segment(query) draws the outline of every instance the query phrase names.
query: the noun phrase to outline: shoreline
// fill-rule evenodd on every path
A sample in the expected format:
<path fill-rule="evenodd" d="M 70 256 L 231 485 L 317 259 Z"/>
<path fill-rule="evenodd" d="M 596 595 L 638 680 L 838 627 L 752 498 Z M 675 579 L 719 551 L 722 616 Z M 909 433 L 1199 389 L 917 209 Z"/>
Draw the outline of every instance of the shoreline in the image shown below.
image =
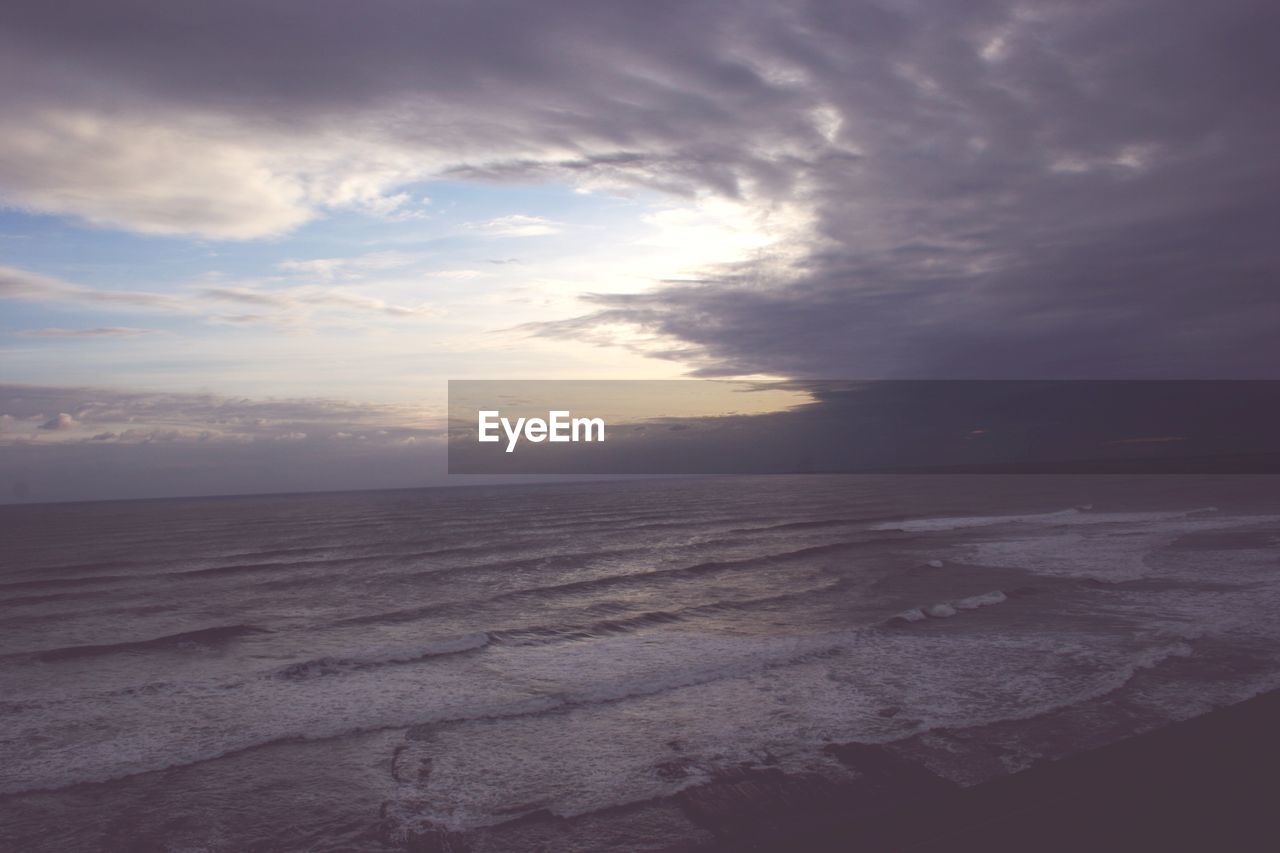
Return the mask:
<path fill-rule="evenodd" d="M 1280 821 L 1273 799 L 1280 785 L 1280 689 L 1207 713 L 967 787 L 943 779 L 890 745 L 830 744 L 825 751 L 857 773 L 857 778 L 838 782 L 817 773 L 787 773 L 773 766 L 741 768 L 673 795 L 566 818 L 540 811 L 470 833 L 430 830 L 409 840 L 407 849 L 424 853 L 493 853 L 520 850 L 592 850 L 594 841 L 623 842 L 626 849 L 659 853 L 845 853 L 987 851 L 1244 851 L 1273 849 Z"/>
<path fill-rule="evenodd" d="M 876 814 L 859 814 L 859 804 L 846 801 L 823 821 L 791 836 L 743 846 L 741 838 L 720 840 L 698 848 L 706 853 L 746 849 L 766 851 L 1145 850 L 1273 850 L 1280 819 L 1274 798 L 1280 790 L 1280 689 L 1121 741 L 1051 761 L 1043 761 L 1025 770 L 967 788 L 941 786 Z"/>

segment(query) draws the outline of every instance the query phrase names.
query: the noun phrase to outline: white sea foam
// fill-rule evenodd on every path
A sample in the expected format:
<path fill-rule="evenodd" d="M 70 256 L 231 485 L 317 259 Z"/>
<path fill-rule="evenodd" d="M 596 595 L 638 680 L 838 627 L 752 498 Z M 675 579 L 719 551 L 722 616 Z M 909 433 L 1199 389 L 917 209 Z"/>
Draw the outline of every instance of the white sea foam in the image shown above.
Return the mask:
<path fill-rule="evenodd" d="M 1008 599 L 1002 591 L 997 590 L 983 594 L 960 599 L 954 602 L 953 605 L 956 609 L 966 610 L 975 609 L 980 607 L 1002 603 Z"/>
<path fill-rule="evenodd" d="M 357 668 L 408 663 L 422 661 L 428 658 L 476 650 L 484 647 L 491 641 L 487 633 L 474 633 L 468 635 L 449 637 L 410 646 L 392 646 L 370 649 L 353 656 L 329 656 L 293 663 L 280 668 L 276 674 L 290 678 L 297 678 L 324 675 Z"/>
<path fill-rule="evenodd" d="M 561 713 L 488 720 L 439 730 L 432 741 L 432 774 L 425 784 L 405 792 L 409 812 L 438 825 L 464 830 L 511 817 L 504 809 L 514 801 L 568 816 L 673 793 L 725 769 L 757 761 L 765 751 L 771 764 L 784 770 L 811 771 L 822 762 L 822 747 L 833 741 L 887 742 L 934 728 L 965 728 L 1002 720 L 1031 718 L 1062 707 L 1104 695 L 1126 684 L 1135 673 L 1191 652 L 1185 644 L 1173 643 L 1132 651 L 1107 646 L 1093 648 L 1053 635 L 1018 638 L 912 632 L 884 632 L 865 636 L 824 657 L 636 697 L 625 704 L 626 726 L 619 726 L 612 705 L 592 704 L 566 708 Z M 680 767 L 687 776 L 671 778 L 655 774 L 655 764 L 663 761 Z M 876 712 L 887 705 L 910 710 L 888 718 Z M 733 721 L 726 721 L 716 709 L 734 708 Z M 654 740 L 668 744 L 655 754 Z M 412 805 L 430 802 L 426 813 Z"/>
<path fill-rule="evenodd" d="M 1133 512 L 1100 512 L 1092 510 L 1092 504 L 1056 511 L 1027 514 L 929 517 L 876 523 L 870 527 L 874 530 L 892 530 L 908 532 L 937 532 L 1006 525 L 1074 526 L 1158 522 L 1216 512 L 1216 507 L 1202 507 L 1189 510 Z"/>
<path fill-rule="evenodd" d="M 348 667 L 334 678 L 252 679 L 232 684 L 193 680 L 162 704 L 133 693 L 100 697 L 94 712 L 100 723 L 88 737 L 83 729 L 83 709 L 75 704 L 25 708 L 7 718 L 14 746 L 5 752 L 6 774 L 0 793 L 49 788 L 183 765 L 286 738 L 328 738 L 352 732 L 436 722 L 511 716 L 659 693 L 683 686 L 741 676 L 828 651 L 850 641 L 857 631 L 788 637 L 737 637 L 676 633 L 636 634 L 596 639 L 569 651 L 557 646 L 492 647 L 479 667 L 465 656 L 450 655 L 433 658 L 429 678 L 415 667 Z M 49 748 L 48 741 L 64 740 L 65 748 Z"/>
<path fill-rule="evenodd" d="M 1062 511 L 1032 514 L 981 516 L 964 516 L 906 519 L 898 521 L 882 522 L 871 525 L 872 530 L 897 530 L 907 532 L 926 532 L 956 530 L 1010 523 L 1061 521 L 1069 518 L 1078 513 L 1074 508 Z"/>
<path fill-rule="evenodd" d="M 1120 581 L 1141 578 L 1152 572 L 1152 556 L 1181 537 L 1194 533 L 1258 527 L 1280 523 L 1280 516 L 1232 516 L 1210 515 L 1198 510 L 1185 513 L 1095 513 L 1106 522 L 1096 527 L 1071 526 L 987 539 L 962 545 L 960 549 L 966 561 L 982 565 L 1024 569 L 1040 575 L 1086 578 L 1104 581 Z"/>
<path fill-rule="evenodd" d="M 999 590 L 946 602 L 941 602 L 909 609 L 898 613 L 889 618 L 889 622 L 898 621 L 910 623 L 921 621 L 927 618 L 946 618 L 956 615 L 958 611 L 975 609 L 1004 602 L 1008 598 Z"/>

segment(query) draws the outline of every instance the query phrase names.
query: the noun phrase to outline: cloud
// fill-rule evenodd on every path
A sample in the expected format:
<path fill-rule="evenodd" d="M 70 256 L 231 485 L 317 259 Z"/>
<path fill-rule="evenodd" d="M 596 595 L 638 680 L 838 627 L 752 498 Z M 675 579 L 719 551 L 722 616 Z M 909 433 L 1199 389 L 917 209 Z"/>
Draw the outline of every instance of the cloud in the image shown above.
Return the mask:
<path fill-rule="evenodd" d="M 290 300 L 284 295 L 241 288 L 215 287 L 217 288 L 205 288 L 200 294 L 212 300 L 233 302 L 258 306 L 283 307 L 290 304 Z"/>
<path fill-rule="evenodd" d="M 452 269 L 448 270 L 438 270 L 425 273 L 426 277 L 453 280 L 469 280 L 486 277 L 487 273 L 481 271 L 472 269 Z"/>
<path fill-rule="evenodd" d="M 157 334 L 155 330 L 126 327 L 97 327 L 82 329 L 48 328 L 31 330 L 24 330 L 14 333 L 20 336 L 29 337 L 79 338 L 124 337 L 136 337 Z"/>
<path fill-rule="evenodd" d="M 47 420 L 39 425 L 38 429 L 52 431 L 64 431 L 76 429 L 79 425 L 77 421 L 69 414 L 65 413 L 60 413 L 55 416 Z"/>
<path fill-rule="evenodd" d="M 111 4 L 74 0 L 69 5 L 7 4 L 0 13 L 0 75 L 25 82 L 0 94 L 0 195 L 12 205 L 140 232 L 243 239 L 283 233 L 332 210 L 403 211 L 405 184 L 433 176 L 492 182 L 562 181 L 578 188 L 626 193 L 657 191 L 692 203 L 721 198 L 757 212 L 799 210 L 797 231 L 730 266 L 711 267 L 648 292 L 591 296 L 586 312 L 537 331 L 635 345 L 706 375 L 767 373 L 800 376 L 1257 376 L 1275 373 L 1280 349 L 1271 318 L 1280 313 L 1273 221 L 1280 217 L 1276 54 L 1265 35 L 1280 25 L 1280 6 L 1261 0 L 1118 0 L 1103 4 L 1000 0 L 944 5 L 840 0 L 785 3 L 407 5 L 384 17 L 338 1 L 274 10 L 270 27 L 258 2 Z M 486 233 L 512 236 L 549 234 L 556 224 L 517 214 L 482 223 Z M 60 298 L 125 300 L 151 297 L 63 290 Z M 34 285 L 0 279 L 0 292 L 25 293 Z M 422 310 L 369 302 L 371 311 Z"/>
<path fill-rule="evenodd" d="M 18 134 L 7 134 L 0 148 L 6 161 L 21 163 L 21 168 L 3 174 L 6 195 L 16 204 L 42 211 L 73 214 L 94 225 L 116 227 L 155 234 L 198 234 L 220 238 L 243 238 L 283 233 L 313 218 L 304 183 L 297 177 L 270 165 L 270 146 L 251 142 L 221 121 L 192 117 L 159 121 L 140 115 L 117 119 L 83 109 L 52 107 L 26 115 Z"/>
<path fill-rule="evenodd" d="M 262 491 L 406 487 L 438 482 L 444 472 L 444 420 L 442 411 L 423 406 L 360 403 L 333 399 L 251 399 L 202 394 L 145 393 L 109 389 L 0 385 L 0 502 L 16 482 L 27 482 L 31 500 L 67 500 L 202 494 L 232 494 Z M 13 493 L 25 500 L 26 489 Z"/>
<path fill-rule="evenodd" d="M 497 236 L 515 236 L 520 237 L 549 235 L 559 233 L 560 225 L 542 217 L 519 214 L 515 214 L 492 219 L 472 226 L 475 228 Z"/>
<path fill-rule="evenodd" d="M 211 300 L 290 310 L 312 306 L 333 306 L 400 317 L 435 317 L 441 312 L 430 305 L 407 306 L 392 304 L 378 298 L 342 289 L 311 286 L 301 286 L 270 291 L 242 288 L 205 288 L 200 294 Z M 219 319 L 231 322 L 251 322 L 284 320 L 291 319 L 287 316 L 251 314 L 247 315 L 220 315 Z"/>
<path fill-rule="evenodd" d="M 777 13 L 740 7 L 655 15 L 627 4 L 563 5 L 534 9 L 515 5 L 400 8 L 395 16 L 367 16 L 337 2 L 275 12 L 290 38 L 265 37 L 260 4 L 231 1 L 213 15 L 195 3 L 177 3 L 160 19 L 144 5 L 124 4 L 108 17 L 91 3 L 81 1 L 57 16 L 36 10 L 6 10 L 2 19 L 4 71 L 32 82 L 3 103 L 15 132 L 0 139 L 0 186 L 12 204 L 135 231 L 239 239 L 280 234 L 337 208 L 400 216 L 410 204 L 402 186 L 425 177 L 455 175 L 501 180 L 566 177 L 591 186 L 657 186 L 687 195 L 705 187 L 736 193 L 742 183 L 724 131 L 743 141 L 758 138 L 776 153 L 789 147 L 768 115 L 793 95 L 767 84 L 748 56 L 724 56 L 738 39 L 739 18 L 750 31 Z M 509 224 L 525 233 L 546 233 L 547 223 Z"/>
<path fill-rule="evenodd" d="M 360 278 L 371 272 L 381 272 L 413 266 L 427 258 L 427 254 L 395 251 L 382 251 L 347 257 L 339 257 L 285 260 L 277 264 L 277 268 L 285 272 L 317 278 L 328 281 L 337 278 Z"/>
<path fill-rule="evenodd" d="M 215 314 L 210 316 L 209 321 L 216 324 L 246 325 L 275 323 L 281 321 L 278 316 L 259 314 Z"/>
<path fill-rule="evenodd" d="M 377 441 L 415 437 L 427 439 L 442 435 L 439 416 L 422 407 L 406 405 L 366 404 L 330 399 L 249 399 L 200 394 L 128 392 L 109 389 L 0 385 L 0 409 L 6 430 L 24 422 L 36 423 L 39 430 L 64 433 L 81 427 L 99 430 L 90 440 L 105 441 L 104 434 L 116 441 L 194 440 L 239 443 L 257 440 L 302 440 L 305 436 L 363 435 Z M 42 413 L 49 411 L 60 412 L 51 418 Z"/>
<path fill-rule="evenodd" d="M 265 307 L 293 309 L 310 305 L 342 307 L 400 317 L 427 317 L 439 315 L 439 310 L 430 306 L 407 306 L 390 304 L 378 298 L 336 288 L 305 286 L 269 291 L 265 291 L 246 288 L 205 288 L 200 294 L 213 300 Z M 234 315 L 230 317 L 223 315 L 220 319 L 236 322 L 255 322 L 282 318 L 260 315 Z"/>
<path fill-rule="evenodd" d="M 1280 293 L 1267 286 L 1280 264 L 1268 224 L 1280 218 L 1280 199 L 1263 189 L 1280 179 L 1280 162 L 1270 155 L 1280 135 L 1263 81 L 1276 77 L 1275 58 L 1251 32 L 1276 23 L 1276 9 L 1252 2 L 1214 6 L 1130 2 L 1075 10 L 1052 4 L 977 4 L 947 13 L 865 5 L 842 19 L 831 6 L 809 6 L 827 26 L 806 36 L 810 59 L 796 59 L 811 92 L 825 104 L 829 145 L 796 164 L 792 194 L 814 217 L 793 258 L 765 257 L 704 270 L 696 281 L 673 282 L 648 293 L 591 296 L 587 314 L 534 328 L 536 334 L 630 345 L 638 331 L 647 337 L 647 352 L 691 364 L 695 375 L 775 374 L 814 377 L 1014 378 L 1019 377 L 1275 377 L 1280 344 L 1264 318 L 1280 313 Z M 1140 41 L 1125 35 L 1138 19 L 1151 22 Z"/>
<path fill-rule="evenodd" d="M 440 309 L 425 305 L 409 306 L 390 304 L 380 299 L 346 291 L 330 289 L 300 292 L 294 298 L 301 303 L 340 306 L 400 317 L 428 317 L 437 316 L 441 313 Z"/>
<path fill-rule="evenodd" d="M 139 307 L 186 315 L 206 313 L 219 303 L 231 303 L 278 310 L 275 314 L 207 314 L 212 319 L 231 323 L 274 322 L 297 325 L 305 320 L 308 306 L 328 306 L 399 317 L 430 317 L 440 315 L 440 309 L 426 305 L 409 306 L 393 304 L 377 297 L 337 287 L 306 285 L 282 287 L 270 290 L 247 286 L 203 287 L 186 294 L 168 295 L 141 292 L 100 290 L 11 267 L 0 267 L 0 297 L 35 302 L 72 302 L 95 306 L 105 304 L 121 307 Z M 21 331 L 16 334 L 33 337 L 120 337 L 153 334 L 151 330 L 122 327 L 99 327 L 77 330 L 56 328 Z"/>
<path fill-rule="evenodd" d="M 70 301 L 92 304 L 176 310 L 183 306 L 179 299 L 163 294 L 129 291 L 99 290 L 12 267 L 0 266 L 0 298 L 6 298 L 37 302 L 58 301 Z"/>

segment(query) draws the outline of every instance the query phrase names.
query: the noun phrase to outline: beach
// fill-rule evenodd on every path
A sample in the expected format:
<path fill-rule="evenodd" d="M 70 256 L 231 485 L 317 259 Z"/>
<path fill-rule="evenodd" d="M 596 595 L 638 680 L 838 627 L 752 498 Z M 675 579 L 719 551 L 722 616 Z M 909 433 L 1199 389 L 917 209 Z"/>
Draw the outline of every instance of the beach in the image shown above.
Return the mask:
<path fill-rule="evenodd" d="M 473 835 L 428 831 L 412 841 L 409 848 L 424 851 L 493 850 L 589 850 L 601 839 L 599 823 L 612 822 L 615 832 L 641 832 L 657 824 L 670 834 L 672 824 L 687 820 L 688 841 L 636 848 L 671 853 L 728 853 L 732 851 L 1001 851 L 1271 850 L 1280 821 L 1273 806 L 1280 779 L 1275 760 L 1280 753 L 1280 692 L 1274 692 L 1122 741 L 1051 761 L 969 788 L 959 787 L 902 758 L 895 746 L 833 745 L 829 751 L 861 776 L 839 785 L 819 777 L 762 769 L 735 772 L 663 800 L 569 820 L 535 814 Z"/>

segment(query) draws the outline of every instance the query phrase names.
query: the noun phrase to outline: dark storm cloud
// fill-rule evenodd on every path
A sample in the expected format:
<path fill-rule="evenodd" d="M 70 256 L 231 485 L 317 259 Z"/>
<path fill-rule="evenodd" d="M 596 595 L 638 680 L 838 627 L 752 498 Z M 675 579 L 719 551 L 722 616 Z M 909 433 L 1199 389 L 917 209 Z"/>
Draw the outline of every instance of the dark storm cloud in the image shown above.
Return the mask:
<path fill-rule="evenodd" d="M 1280 473 L 1280 381 L 1054 381 L 754 381 L 625 380 L 614 382 L 560 380 L 450 381 L 448 462 L 452 474 L 717 474 L 899 472 L 1139 473 L 1159 471 L 1193 473 Z M 543 416 L 562 408 L 563 436 L 558 442 L 522 440 L 518 418 Z M 573 441 L 567 427 L 570 407 L 574 416 L 588 413 L 605 421 L 605 440 Z M 784 390 L 803 392 L 799 400 L 772 411 L 741 412 L 751 396 Z M 717 401 L 710 414 L 671 414 L 675 399 Z M 483 410 L 493 427 L 489 443 L 479 441 Z M 627 400 L 628 411 L 617 411 L 616 400 Z"/>
<path fill-rule="evenodd" d="M 4 96 L 10 121 L 23 131 L 0 147 L 0 185 L 16 203 L 137 230 L 239 238 L 272 234 L 296 226 L 324 207 L 376 202 L 395 183 L 454 171 L 514 178 L 565 171 L 610 173 L 630 186 L 657 185 L 687 193 L 699 188 L 738 194 L 744 177 L 765 177 L 785 185 L 788 171 L 740 145 L 747 138 L 775 146 L 818 139 L 802 109 L 810 96 L 796 87 L 770 84 L 744 53 L 757 29 L 792 16 L 787 8 L 735 3 L 732 16 L 720 4 L 381 3 L 375 8 L 343 2 L 233 2 L 225 3 L 8 3 L 0 16 L 0 73 L 24 83 Z"/>
<path fill-rule="evenodd" d="M 635 325 L 675 341 L 672 358 L 698 357 L 700 375 L 767 373 L 877 377 L 1274 377 L 1280 297 L 1276 290 L 1277 158 L 1276 57 L 1258 33 L 1277 24 L 1275 12 L 1258 4 L 1111 4 L 1051 5 L 1043 17 L 994 14 L 994 7 L 943 14 L 890 13 L 884 40 L 856 50 L 859 16 L 833 19 L 809 40 L 815 85 L 845 119 L 840 134 L 857 152 L 857 158 L 808 161 L 816 234 L 799 263 L 752 263 L 722 270 L 712 281 L 670 285 L 654 294 L 596 297 L 597 312 L 541 330 L 546 335 L 581 334 L 595 328 Z"/>
<path fill-rule="evenodd" d="M 1280 7 L 1259 0 L 1066 2 L 528 3 L 84 3 L 6 3 L 0 69 L 10 81 L 4 104 L 21 131 L 0 145 L 0 184 L 17 203 L 135 229 L 249 238 L 293 227 L 327 206 L 372 202 L 398 182 L 433 175 L 495 181 L 561 180 L 735 198 L 762 210 L 777 206 L 801 212 L 810 224 L 775 256 L 705 272 L 700 281 L 668 283 L 647 294 L 594 297 L 594 311 L 538 330 L 608 342 L 617 327 L 640 327 L 666 340 L 653 352 L 689 363 L 702 375 L 754 373 L 873 377 L 1199 377 L 1272 375 L 1278 359 L 1276 253 L 1280 56 L 1271 43 Z"/>

